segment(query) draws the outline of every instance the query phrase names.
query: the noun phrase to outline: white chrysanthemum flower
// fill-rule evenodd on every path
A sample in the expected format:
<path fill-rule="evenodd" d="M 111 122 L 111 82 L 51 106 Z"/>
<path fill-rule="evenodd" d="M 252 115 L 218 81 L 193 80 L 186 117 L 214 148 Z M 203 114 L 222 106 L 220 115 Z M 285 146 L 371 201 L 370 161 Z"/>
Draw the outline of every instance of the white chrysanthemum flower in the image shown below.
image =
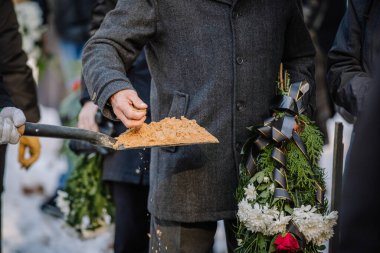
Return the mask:
<path fill-rule="evenodd" d="M 245 189 L 244 187 L 245 195 L 247 200 L 256 200 L 257 196 L 257 192 L 255 186 L 252 184 L 248 184 L 248 185 Z"/>
<path fill-rule="evenodd" d="M 318 245 L 320 245 L 324 242 L 330 239 L 333 235 L 333 227 L 336 225 L 338 216 L 336 211 L 332 212 L 328 215 L 324 216 L 316 212 L 317 208 L 309 206 L 302 206 L 299 208 L 295 208 L 292 217 L 293 221 L 297 224 L 300 230 L 304 235 L 307 241 L 310 242 L 310 241 Z"/>
<path fill-rule="evenodd" d="M 285 216 L 276 209 L 270 209 L 267 203 L 265 206 L 260 206 L 257 202 L 253 206 L 249 204 L 247 199 L 243 199 L 238 206 L 238 216 L 240 221 L 246 226 L 249 231 L 254 232 L 260 232 L 266 235 L 274 235 L 284 231 L 292 216 Z"/>
<path fill-rule="evenodd" d="M 65 219 L 67 217 L 70 211 L 69 202 L 67 201 L 68 193 L 63 191 L 60 191 L 60 189 L 57 193 L 58 197 L 57 195 L 56 201 L 57 207 L 61 210 L 64 215 Z"/>
<path fill-rule="evenodd" d="M 238 216 L 241 222 L 245 224 L 248 230 L 252 231 L 253 232 L 259 232 L 265 230 L 265 225 L 260 214 L 261 214 L 261 211 L 256 204 L 253 208 L 251 204 L 250 205 L 246 199 L 243 199 L 238 205 Z"/>
<path fill-rule="evenodd" d="M 286 230 L 286 226 L 287 226 L 291 219 L 291 216 L 285 216 L 283 212 L 279 213 L 280 212 L 277 212 L 271 216 L 272 220 L 272 223 L 270 223 L 268 228 L 267 229 L 270 235 L 273 235 L 284 232 Z"/>
<path fill-rule="evenodd" d="M 42 12 L 38 4 L 38 3 L 26 1 L 26 2 L 19 3 L 15 5 L 15 9 L 19 26 L 20 33 L 22 34 L 22 46 L 23 50 L 27 53 L 29 57 L 35 58 L 37 59 L 41 53 L 41 49 L 37 46 L 37 42 L 40 41 L 45 30 L 43 26 Z"/>

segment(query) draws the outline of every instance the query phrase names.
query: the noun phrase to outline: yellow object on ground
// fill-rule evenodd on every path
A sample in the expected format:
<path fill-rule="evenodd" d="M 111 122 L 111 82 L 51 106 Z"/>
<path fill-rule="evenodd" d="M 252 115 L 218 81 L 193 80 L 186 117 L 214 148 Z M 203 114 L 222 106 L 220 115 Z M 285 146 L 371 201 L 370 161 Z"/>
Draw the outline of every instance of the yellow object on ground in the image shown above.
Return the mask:
<path fill-rule="evenodd" d="M 23 168 L 28 169 L 33 163 L 37 161 L 40 155 L 41 147 L 40 142 L 38 137 L 33 137 L 23 136 L 20 138 L 19 147 L 19 154 L 18 159 L 20 163 Z M 26 149 L 29 153 L 29 157 L 27 158 L 25 157 L 26 153 Z"/>

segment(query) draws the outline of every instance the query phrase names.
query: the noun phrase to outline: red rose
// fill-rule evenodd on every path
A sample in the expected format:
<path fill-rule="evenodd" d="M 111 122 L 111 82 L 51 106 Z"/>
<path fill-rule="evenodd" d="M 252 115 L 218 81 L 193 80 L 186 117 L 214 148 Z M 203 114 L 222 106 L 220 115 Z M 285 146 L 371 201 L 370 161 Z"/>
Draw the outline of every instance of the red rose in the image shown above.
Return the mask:
<path fill-rule="evenodd" d="M 281 233 L 277 238 L 274 243 L 276 247 L 277 252 L 280 253 L 296 253 L 300 248 L 299 244 L 295 237 L 290 233 L 287 233 L 284 238 Z"/>

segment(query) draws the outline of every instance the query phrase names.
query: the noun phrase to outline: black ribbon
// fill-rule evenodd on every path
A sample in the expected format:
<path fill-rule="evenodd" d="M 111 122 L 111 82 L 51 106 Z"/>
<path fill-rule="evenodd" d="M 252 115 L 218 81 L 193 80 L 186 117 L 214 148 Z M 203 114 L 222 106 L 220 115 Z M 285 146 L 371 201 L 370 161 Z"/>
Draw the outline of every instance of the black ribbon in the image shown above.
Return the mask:
<path fill-rule="evenodd" d="M 284 153 L 280 148 L 276 147 L 273 150 L 272 154 L 272 158 L 278 162 L 278 163 L 282 165 L 280 166 L 286 167 L 286 158 Z"/>
<path fill-rule="evenodd" d="M 284 141 L 293 140 L 296 145 L 305 157 L 310 165 L 312 165 L 305 146 L 298 133 L 293 129 L 296 122 L 296 116 L 304 112 L 307 107 L 306 100 L 307 94 L 309 90 L 309 84 L 305 81 L 301 82 L 292 83 L 290 87 L 287 95 L 277 96 L 274 102 L 274 106 L 271 110 L 285 113 L 282 117 L 270 117 L 264 121 L 264 125 L 256 129 L 259 135 L 255 140 L 245 164 L 249 174 L 253 176 L 256 172 L 257 166 L 256 158 L 260 152 L 262 150 L 272 143 L 276 144 L 272 153 L 272 158 L 276 161 L 281 169 L 274 169 L 274 178 L 278 188 L 275 189 L 274 197 L 285 199 L 291 201 L 291 198 L 286 189 L 286 157 L 282 148 L 282 144 Z M 324 192 L 321 186 L 317 184 L 316 187 L 316 199 L 318 203 L 323 204 Z"/>
<path fill-rule="evenodd" d="M 287 190 L 287 184 L 286 173 L 285 169 L 282 167 L 279 169 L 275 168 L 273 175 L 274 180 L 275 182 L 278 186 L 274 191 L 274 198 L 277 199 L 283 199 L 287 201 L 291 202 L 292 200 Z M 285 167 L 285 163 L 286 163 L 285 157 L 283 153 L 280 149 L 276 148 L 275 147 L 272 155 L 272 159 L 273 158 L 280 164 Z"/>
<path fill-rule="evenodd" d="M 283 188 L 286 189 L 287 187 L 287 182 L 285 174 L 285 170 L 283 168 L 279 169 L 276 168 L 274 171 L 274 181 Z"/>
<path fill-rule="evenodd" d="M 285 117 L 279 119 L 273 123 L 272 132 L 272 138 L 278 143 L 280 143 L 286 140 L 288 140 L 292 138 L 293 128 L 295 124 L 295 118 L 291 116 L 283 116 Z"/>
<path fill-rule="evenodd" d="M 246 165 L 247 170 L 250 176 L 253 176 L 256 172 L 257 164 L 254 156 L 255 154 L 255 153 L 253 149 L 254 148 L 251 148 L 249 154 Z"/>
<path fill-rule="evenodd" d="M 276 106 L 272 109 L 274 109 L 287 112 L 290 114 L 296 114 L 298 111 L 298 107 L 296 102 L 292 97 L 286 96 L 278 96 L 275 98 L 275 102 Z"/>
<path fill-rule="evenodd" d="M 291 202 L 292 200 L 287 190 L 286 191 L 287 187 L 286 172 L 284 168 L 286 167 L 286 159 L 285 155 L 282 150 L 276 147 L 273 150 L 272 154 L 272 158 L 277 161 L 278 164 L 283 167 L 280 170 L 276 169 L 274 171 L 274 180 L 279 187 L 275 189 L 274 194 L 274 198 L 277 199 L 283 199 L 288 201 Z"/>
<path fill-rule="evenodd" d="M 316 188 L 316 198 L 319 204 L 322 205 L 324 204 L 324 191 L 322 187 L 321 187 L 317 182 L 315 186 Z"/>
<path fill-rule="evenodd" d="M 254 144 L 251 148 L 249 152 L 249 155 L 245 166 L 246 166 L 248 173 L 252 176 L 256 173 L 257 163 L 255 158 L 260 151 L 264 149 L 270 144 L 270 140 L 262 136 L 260 136 L 254 140 Z"/>
<path fill-rule="evenodd" d="M 287 227 L 288 232 L 293 233 L 291 234 L 295 235 L 299 242 L 301 248 L 304 248 L 306 244 L 306 239 L 302 232 L 301 232 L 296 224 L 292 221 L 291 220 Z"/>
<path fill-rule="evenodd" d="M 276 188 L 274 192 L 274 194 L 275 198 L 279 199 L 283 199 L 288 201 L 292 201 L 292 200 L 287 190 L 283 188 Z"/>

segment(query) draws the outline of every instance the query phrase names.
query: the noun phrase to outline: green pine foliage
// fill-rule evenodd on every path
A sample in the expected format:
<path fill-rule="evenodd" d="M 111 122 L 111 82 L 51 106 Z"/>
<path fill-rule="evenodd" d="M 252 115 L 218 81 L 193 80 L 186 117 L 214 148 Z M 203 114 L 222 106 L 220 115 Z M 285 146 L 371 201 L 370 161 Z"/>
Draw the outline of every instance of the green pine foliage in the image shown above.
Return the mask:
<path fill-rule="evenodd" d="M 112 203 L 109 189 L 101 181 L 101 167 L 102 157 L 98 154 L 94 154 L 90 155 L 81 155 L 77 161 L 77 163 L 67 183 L 65 190 L 68 195 L 66 200 L 68 201 L 70 210 L 66 218 L 66 222 L 80 233 L 81 233 L 85 230 L 93 231 L 105 225 L 105 216 L 109 215 L 112 222 L 114 215 L 114 207 Z M 83 226 L 82 222 L 84 217 L 88 217 L 89 223 Z"/>
<path fill-rule="evenodd" d="M 323 136 L 322 132 L 318 129 L 319 128 L 312 123 L 305 115 L 300 115 L 300 120 L 303 121 L 304 125 L 304 129 L 301 134 L 301 138 L 306 146 L 307 147 L 308 155 L 310 159 L 313 166 L 314 167 L 318 167 L 318 162 L 321 158 L 323 145 L 324 145 Z"/>

